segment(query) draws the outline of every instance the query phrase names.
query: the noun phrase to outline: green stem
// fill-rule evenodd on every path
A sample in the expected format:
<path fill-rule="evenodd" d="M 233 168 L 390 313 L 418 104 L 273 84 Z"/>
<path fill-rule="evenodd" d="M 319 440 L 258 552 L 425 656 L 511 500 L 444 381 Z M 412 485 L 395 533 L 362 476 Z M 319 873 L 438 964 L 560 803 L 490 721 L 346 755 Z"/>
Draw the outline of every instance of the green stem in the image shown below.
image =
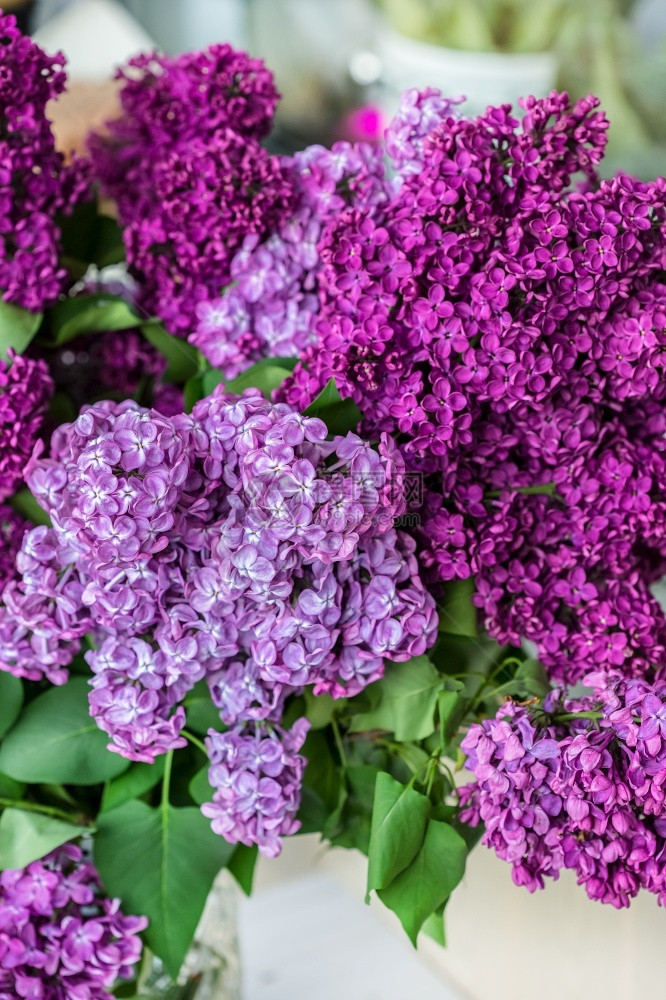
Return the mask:
<path fill-rule="evenodd" d="M 342 766 L 346 769 L 347 767 L 347 759 L 339 727 L 334 716 L 331 720 L 331 725 L 333 732 L 336 745 Z"/>
<path fill-rule="evenodd" d="M 181 735 L 185 737 L 190 743 L 196 747 L 203 753 L 207 756 L 207 751 L 205 746 L 203 742 L 197 737 L 187 730 L 182 730 Z"/>
<path fill-rule="evenodd" d="M 583 719 L 597 720 L 602 717 L 602 713 L 599 711 L 591 711 L 575 712 L 570 713 L 556 714 L 552 717 L 555 722 L 562 722 Z"/>
<path fill-rule="evenodd" d="M 171 775 L 174 750 L 167 751 L 165 758 L 165 764 L 162 784 L 161 805 L 163 810 L 167 810 L 169 803 L 169 796 Z"/>
<path fill-rule="evenodd" d="M 74 817 L 68 813 L 55 807 L 48 806 L 21 800 L 14 800 L 0 797 L 0 807 L 5 808 L 16 808 L 21 810 L 34 812 L 60 819 L 72 823 L 80 824 L 81 818 Z M 89 822 L 86 816 L 85 822 Z"/>

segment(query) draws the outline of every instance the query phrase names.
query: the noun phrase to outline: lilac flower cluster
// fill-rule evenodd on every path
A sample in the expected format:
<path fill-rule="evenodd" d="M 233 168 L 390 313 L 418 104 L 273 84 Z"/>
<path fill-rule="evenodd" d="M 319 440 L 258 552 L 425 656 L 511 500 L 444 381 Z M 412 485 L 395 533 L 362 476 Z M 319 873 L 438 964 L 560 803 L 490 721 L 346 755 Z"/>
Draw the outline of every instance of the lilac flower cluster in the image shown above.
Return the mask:
<path fill-rule="evenodd" d="M 397 440 L 409 468 L 427 476 L 421 539 L 424 560 L 439 581 L 474 576 L 485 628 L 494 638 L 515 643 L 528 636 L 555 676 L 572 679 L 603 663 L 610 669 L 631 653 L 636 671 L 663 655 L 666 621 L 648 586 L 666 572 L 663 499 L 664 477 L 663 357 L 666 312 L 665 259 L 666 182 L 643 183 L 624 175 L 598 182 L 594 171 L 603 154 L 607 124 L 591 97 L 571 107 L 566 96 L 554 93 L 544 100 L 526 99 L 520 125 L 505 105 L 473 119 L 447 117 L 411 147 L 403 141 L 405 173 L 390 199 L 372 210 L 347 209 L 328 226 L 321 243 L 319 342 L 306 351 L 283 395 L 293 405 L 305 407 L 330 377 L 361 407 L 366 437 L 386 431 Z M 419 120 L 419 99 L 413 98 L 413 118 Z M 587 174 L 584 188 L 571 182 Z"/>
<path fill-rule="evenodd" d="M 108 1000 L 110 989 L 118 978 L 131 978 L 143 947 L 138 934 L 149 923 L 145 917 L 125 916 L 120 912 L 120 901 L 104 897 L 97 872 L 76 844 L 68 844 L 23 869 L 3 871 L 0 875 L 0 1000 Z"/>
<path fill-rule="evenodd" d="M 259 140 L 268 134 L 278 98 L 272 75 L 261 61 L 234 50 L 228 44 L 216 44 L 203 51 L 168 57 L 153 53 L 140 55 L 130 60 L 128 67 L 116 74 L 123 84 L 120 94 L 122 115 L 107 124 L 106 132 L 89 136 L 89 149 L 94 172 L 106 194 L 117 203 L 122 219 L 136 218 L 150 211 L 156 200 L 156 180 L 160 161 L 176 149 L 185 150 L 192 141 L 205 144 L 226 128 L 249 139 Z"/>
<path fill-rule="evenodd" d="M 376 451 L 352 433 L 329 442 L 323 421 L 303 417 L 284 404 L 270 404 L 254 389 L 237 398 L 219 390 L 196 405 L 192 415 L 168 418 L 131 402 L 104 402 L 84 408 L 74 424 L 61 426 L 53 436 L 50 459 L 36 457 L 27 473 L 30 489 L 50 515 L 53 528 L 39 527 L 26 533 L 17 561 L 20 578 L 5 585 L 0 613 L 0 661 L 18 676 L 61 682 L 85 632 L 94 635 L 97 648 L 85 654 L 94 674 L 90 699 L 92 715 L 112 739 L 111 748 L 134 760 L 152 761 L 155 755 L 183 745 L 184 697 L 204 677 L 224 723 L 231 726 L 259 720 L 280 721 L 285 698 L 309 685 L 338 697 L 354 694 L 383 674 L 384 660 L 405 661 L 429 648 L 436 636 L 436 607 L 419 578 L 413 540 L 392 526 L 404 509 L 402 463 L 391 442 L 383 436 Z"/>
<path fill-rule="evenodd" d="M 29 524 L 6 504 L 0 502 L 0 580 L 4 583 L 16 575 L 16 557 L 21 545 L 23 535 Z"/>
<path fill-rule="evenodd" d="M 123 114 L 109 125 L 109 135 L 90 137 L 92 167 L 104 190 L 117 201 L 131 273 L 139 280 L 140 304 L 147 313 L 158 315 L 172 332 L 185 335 L 195 329 L 198 303 L 217 297 L 231 280 L 230 263 L 245 240 L 269 232 L 292 208 L 295 193 L 279 158 L 268 154 L 259 141 L 269 130 L 278 96 L 271 75 L 261 62 L 220 44 L 203 52 L 175 57 L 140 56 L 130 62 L 121 94 Z"/>
<path fill-rule="evenodd" d="M 233 378 L 253 362 L 265 356 L 297 356 L 316 341 L 315 322 L 318 314 L 317 277 L 319 266 L 318 244 L 324 225 L 348 204 L 372 206 L 387 198 L 382 152 L 371 145 L 337 142 L 331 150 L 315 145 L 282 161 L 293 185 L 294 201 L 291 211 L 277 218 L 275 225 L 262 238 L 256 233 L 246 237 L 231 262 L 229 273 L 231 284 L 221 295 L 199 302 L 197 309 L 197 326 L 190 340 L 226 378 Z"/>
<path fill-rule="evenodd" d="M 470 825 L 485 824 L 483 842 L 512 864 L 513 881 L 533 891 L 544 886 L 544 877 L 557 878 L 562 868 L 573 869 L 590 898 L 625 908 L 642 887 L 657 895 L 660 904 L 666 903 L 666 684 L 630 679 L 604 689 L 601 700 L 585 699 L 562 701 L 559 694 L 547 698 L 548 715 L 511 702 L 500 709 L 495 718 L 472 726 L 461 744 L 476 781 L 460 789 L 462 819 Z"/>
<path fill-rule="evenodd" d="M 321 264 L 318 246 L 324 229 L 347 207 L 371 214 L 379 210 L 405 175 L 415 170 L 421 156 L 424 132 L 451 113 L 453 103 L 434 90 L 407 92 L 387 132 L 386 150 L 395 173 L 392 179 L 387 178 L 384 150 L 369 143 L 338 142 L 329 150 L 315 144 L 282 161 L 292 178 L 296 200 L 293 208 L 261 241 L 256 234 L 246 239 L 230 265 L 231 285 L 218 297 L 198 304 L 198 325 L 190 339 L 227 378 L 233 378 L 250 363 L 264 356 L 298 356 L 316 344 L 316 327 L 319 311 L 318 280 Z"/>
<path fill-rule="evenodd" d="M 0 502 L 11 495 L 23 478 L 24 470 L 41 426 L 44 412 L 53 390 L 53 384 L 44 361 L 30 359 L 10 351 L 8 362 L 0 361 Z"/>
<path fill-rule="evenodd" d="M 212 829 L 231 843 L 256 844 L 265 856 L 276 857 L 281 851 L 281 837 L 293 834 L 301 827 L 295 817 L 300 804 L 300 792 L 305 759 L 297 753 L 304 741 L 309 724 L 305 719 L 300 719 L 289 732 L 278 727 L 268 730 L 260 723 L 219 734 L 211 730 L 206 743 L 210 760 L 209 781 L 215 789 L 213 802 L 202 805 L 202 812 L 211 819 Z"/>
<path fill-rule="evenodd" d="M 0 287 L 3 299 L 33 311 L 38 311 L 56 299 L 67 279 L 67 272 L 60 264 L 60 230 L 56 221 L 56 214 L 69 212 L 85 193 L 88 186 L 87 169 L 80 161 L 65 166 L 62 154 L 56 151 L 51 124 L 46 114 L 46 104 L 65 90 L 64 60 L 62 55 L 49 56 L 27 37 L 19 33 L 14 16 L 0 14 L 0 31 L 3 43 L 0 49 L 0 104 L 3 110 L 4 127 L 0 141 Z"/>

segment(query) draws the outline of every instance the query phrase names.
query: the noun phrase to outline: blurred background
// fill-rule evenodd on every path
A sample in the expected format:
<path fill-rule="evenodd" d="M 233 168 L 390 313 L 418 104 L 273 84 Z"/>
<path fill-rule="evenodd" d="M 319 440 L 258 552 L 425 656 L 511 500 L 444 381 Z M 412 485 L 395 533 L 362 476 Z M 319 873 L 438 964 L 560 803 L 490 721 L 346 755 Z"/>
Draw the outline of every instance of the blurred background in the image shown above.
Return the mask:
<path fill-rule="evenodd" d="M 607 173 L 621 169 L 648 178 L 663 174 L 666 157 L 666 0 L 68 0 L 0 0 L 0 5 L 14 11 L 47 50 L 63 49 L 69 60 L 70 94 L 53 110 L 61 145 L 66 149 L 82 145 L 87 130 L 113 116 L 118 93 L 109 79 L 115 68 L 137 51 L 156 47 L 171 54 L 225 40 L 266 59 L 284 96 L 274 143 L 283 151 L 338 138 L 378 139 L 404 88 L 433 85 L 452 95 L 468 95 L 470 113 L 532 93 L 541 96 L 557 85 L 576 97 L 595 92 L 612 121 Z M 424 1000 L 573 1000 L 601 996 L 609 1000 L 647 995 L 663 977 L 660 944 L 666 919 L 652 899 L 641 898 L 621 914 L 589 901 L 568 872 L 545 892 L 533 896 L 512 886 L 509 867 L 481 847 L 471 856 L 466 877 L 447 910 L 448 946 L 444 951 L 428 939 L 414 953 L 388 910 L 364 906 L 365 859 L 340 849 L 326 851 L 313 836 L 291 838 L 279 860 L 260 864 L 255 897 L 241 904 L 239 920 L 246 984 L 245 1000 L 400 1000 L 409 996 Z"/>
<path fill-rule="evenodd" d="M 109 68 L 128 51 L 150 39 L 160 49 L 171 54 L 225 39 L 263 57 L 274 72 L 283 95 L 276 143 L 287 150 L 312 141 L 329 142 L 336 138 L 372 138 L 379 135 L 396 106 L 400 91 L 412 86 L 435 86 L 451 94 L 466 94 L 470 113 L 531 93 L 543 95 L 556 85 L 577 97 L 592 92 L 598 95 L 612 122 L 607 172 L 623 169 L 650 178 L 662 172 L 666 142 L 666 3 L 662 0 L 117 0 L 5 0 L 44 41 L 67 38 L 74 75 L 89 86 L 108 75 Z"/>

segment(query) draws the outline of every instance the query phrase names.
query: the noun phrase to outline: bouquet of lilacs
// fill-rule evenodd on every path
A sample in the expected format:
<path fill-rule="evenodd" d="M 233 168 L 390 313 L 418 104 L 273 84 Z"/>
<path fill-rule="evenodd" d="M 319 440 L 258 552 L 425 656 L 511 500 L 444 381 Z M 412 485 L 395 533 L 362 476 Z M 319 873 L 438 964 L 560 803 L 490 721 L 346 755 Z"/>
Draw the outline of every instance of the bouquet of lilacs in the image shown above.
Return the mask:
<path fill-rule="evenodd" d="M 597 177 L 608 125 L 591 97 L 572 107 L 564 93 L 524 101 L 519 120 L 506 105 L 474 118 L 435 90 L 407 92 L 381 146 L 343 143 L 277 157 L 265 143 L 279 95 L 263 64 L 225 45 L 175 58 L 140 56 L 122 74 L 120 115 L 90 141 L 88 157 L 68 162 L 56 151 L 45 108 L 65 87 L 61 57 L 47 57 L 3 15 L 0 90 L 4 119 L 0 209 L 0 567 L 0 999 L 75 1000 L 142 995 L 142 966 L 154 952 L 177 979 L 217 871 L 226 867 L 248 893 L 258 852 L 274 858 L 286 837 L 304 831 L 368 855 L 368 889 L 397 914 L 413 943 L 422 930 L 443 941 L 443 910 L 479 837 L 512 865 L 514 881 L 532 890 L 569 867 L 592 898 L 625 907 L 642 887 L 666 899 L 666 616 L 652 590 L 666 572 L 665 248 L 666 182 Z"/>

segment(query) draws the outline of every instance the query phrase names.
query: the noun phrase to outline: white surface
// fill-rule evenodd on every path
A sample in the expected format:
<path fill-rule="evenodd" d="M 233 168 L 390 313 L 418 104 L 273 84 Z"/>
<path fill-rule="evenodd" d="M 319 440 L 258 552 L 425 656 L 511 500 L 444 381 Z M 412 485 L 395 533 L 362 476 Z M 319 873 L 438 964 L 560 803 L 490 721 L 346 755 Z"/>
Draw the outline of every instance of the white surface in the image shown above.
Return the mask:
<path fill-rule="evenodd" d="M 656 897 L 644 893 L 622 912 L 589 900 L 570 872 L 533 895 L 511 883 L 510 867 L 481 846 L 470 855 L 464 881 L 454 892 L 446 914 L 447 949 L 443 949 L 421 934 L 418 953 L 411 948 L 395 917 L 376 900 L 367 908 L 364 903 L 366 860 L 355 852 L 323 849 L 315 836 L 289 838 L 280 859 L 259 862 L 255 897 L 241 906 L 241 943 L 247 988 L 244 1000 L 380 1000 L 550 1000 L 660 1000 L 666 996 L 663 965 L 663 942 L 666 931 L 666 911 L 657 905 Z"/>
<path fill-rule="evenodd" d="M 107 79 L 114 74 L 116 68 L 141 51 L 149 51 L 155 48 L 155 44 L 151 38 L 125 9 L 113 0 L 77 0 L 50 20 L 35 33 L 35 40 L 48 52 L 64 51 L 68 61 L 67 70 L 69 77 L 88 80 Z"/>
<path fill-rule="evenodd" d="M 331 873 L 319 872 L 260 889 L 252 899 L 243 901 L 240 907 L 239 924 L 244 980 L 244 1000 L 409 1000 L 459 1000 L 459 994 L 450 990 L 417 956 L 407 941 L 396 940 L 393 934 L 360 899 L 355 899 Z"/>

